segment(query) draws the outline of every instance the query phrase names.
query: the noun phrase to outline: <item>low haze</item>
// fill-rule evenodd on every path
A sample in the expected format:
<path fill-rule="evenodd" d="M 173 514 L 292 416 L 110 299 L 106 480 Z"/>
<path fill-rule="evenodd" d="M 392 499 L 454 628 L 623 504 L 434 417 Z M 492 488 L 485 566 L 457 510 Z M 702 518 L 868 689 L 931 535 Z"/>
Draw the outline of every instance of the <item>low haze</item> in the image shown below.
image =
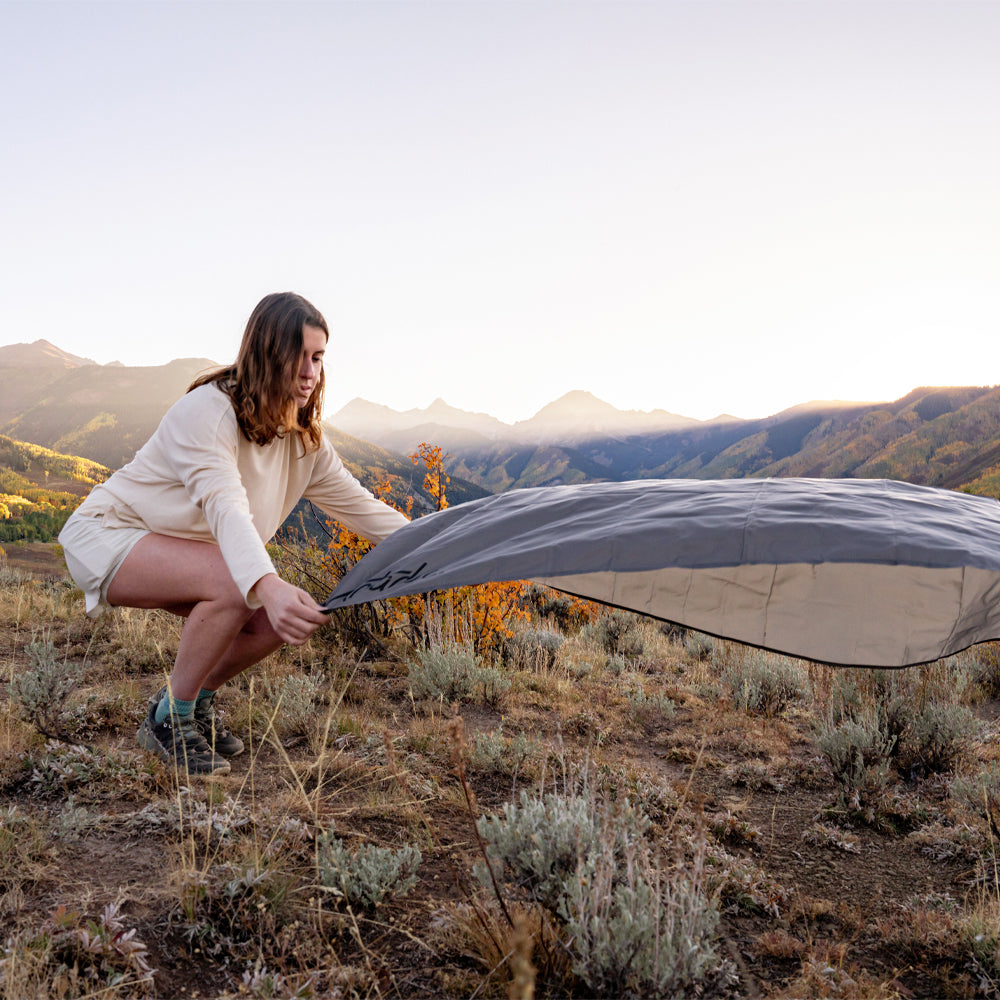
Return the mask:
<path fill-rule="evenodd" d="M 524 2 L 0 3 L 3 156 L 0 160 L 0 345 L 43 338 L 102 363 L 159 364 L 183 355 L 231 360 L 250 309 L 268 291 L 294 289 L 312 299 L 331 322 L 327 414 L 357 395 L 403 410 L 443 397 L 454 406 L 521 420 L 570 389 L 584 389 L 622 409 L 665 409 L 693 417 L 760 416 L 809 399 L 891 400 L 920 384 L 995 384 L 1000 310 L 1000 59 L 1000 6 L 993 2 Z"/>

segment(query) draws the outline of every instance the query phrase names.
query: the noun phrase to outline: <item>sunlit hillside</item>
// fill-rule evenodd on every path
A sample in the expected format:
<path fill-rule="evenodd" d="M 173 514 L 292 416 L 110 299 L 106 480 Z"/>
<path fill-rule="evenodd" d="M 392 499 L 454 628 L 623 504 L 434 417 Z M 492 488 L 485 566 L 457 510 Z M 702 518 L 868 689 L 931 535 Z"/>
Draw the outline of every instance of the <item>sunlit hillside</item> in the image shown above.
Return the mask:
<path fill-rule="evenodd" d="M 58 533 L 69 514 L 94 485 L 105 480 L 111 472 L 105 466 L 78 456 L 64 455 L 42 447 L 0 435 L 0 542 L 23 541 L 51 541 Z"/>
<path fill-rule="evenodd" d="M 205 359 L 182 359 L 166 365 L 147 368 L 128 368 L 120 366 L 89 366 L 70 369 L 31 395 L 25 408 L 8 416 L 0 428 L 0 432 L 63 452 L 85 455 L 111 468 L 116 468 L 128 461 L 153 432 L 166 409 L 181 396 L 198 373 L 212 365 Z M 29 381 L 33 378 L 30 372 L 24 375 Z"/>

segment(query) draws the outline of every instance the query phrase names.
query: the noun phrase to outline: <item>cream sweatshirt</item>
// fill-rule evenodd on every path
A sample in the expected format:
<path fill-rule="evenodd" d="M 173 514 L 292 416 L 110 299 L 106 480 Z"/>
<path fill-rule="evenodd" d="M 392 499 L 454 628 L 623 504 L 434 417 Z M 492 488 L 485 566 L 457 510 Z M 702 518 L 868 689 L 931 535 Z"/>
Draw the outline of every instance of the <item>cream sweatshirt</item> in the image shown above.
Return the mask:
<path fill-rule="evenodd" d="M 264 447 L 250 442 L 240 432 L 231 400 L 212 382 L 185 394 L 165 415 L 154 434 L 133 459 L 92 492 L 76 512 L 83 516 L 101 516 L 106 526 L 144 527 L 161 534 L 218 543 L 229 571 L 250 607 L 261 606 L 251 589 L 264 575 L 276 572 L 265 546 L 302 497 L 312 500 L 323 511 L 375 543 L 408 522 L 404 515 L 377 499 L 347 471 L 327 438 L 318 450 L 304 455 L 297 435 L 276 438 Z"/>

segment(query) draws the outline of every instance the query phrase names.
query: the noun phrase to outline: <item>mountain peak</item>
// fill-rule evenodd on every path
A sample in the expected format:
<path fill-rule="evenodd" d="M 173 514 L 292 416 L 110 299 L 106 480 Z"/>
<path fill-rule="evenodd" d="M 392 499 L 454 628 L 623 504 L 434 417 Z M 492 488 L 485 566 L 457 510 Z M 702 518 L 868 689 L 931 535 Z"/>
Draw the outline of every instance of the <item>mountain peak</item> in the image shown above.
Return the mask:
<path fill-rule="evenodd" d="M 554 401 L 547 404 L 538 411 L 532 419 L 547 418 L 574 418 L 582 415 L 601 415 L 619 412 L 612 404 L 605 402 L 588 391 L 578 389 L 569 391 Z"/>
<path fill-rule="evenodd" d="M 584 390 L 572 390 L 542 408 L 529 420 L 518 422 L 514 427 L 519 433 L 532 440 L 548 439 L 555 435 L 566 441 L 609 435 L 613 436 L 660 432 L 698 424 L 696 420 L 677 415 L 661 409 L 650 411 L 622 410 Z"/>
<path fill-rule="evenodd" d="M 0 367 L 37 367 L 69 369 L 97 364 L 93 360 L 73 355 L 60 349 L 45 339 L 39 339 L 31 343 L 19 343 L 0 347 Z"/>
<path fill-rule="evenodd" d="M 427 407 L 400 411 L 356 397 L 329 418 L 331 424 L 344 432 L 381 443 L 385 440 L 385 436 L 424 425 L 439 425 L 444 428 L 483 435 L 487 438 L 496 438 L 508 427 L 497 419 L 487 414 L 470 412 L 453 407 L 441 398 L 437 398 Z M 398 446 L 398 442 L 393 441 L 393 446 Z"/>

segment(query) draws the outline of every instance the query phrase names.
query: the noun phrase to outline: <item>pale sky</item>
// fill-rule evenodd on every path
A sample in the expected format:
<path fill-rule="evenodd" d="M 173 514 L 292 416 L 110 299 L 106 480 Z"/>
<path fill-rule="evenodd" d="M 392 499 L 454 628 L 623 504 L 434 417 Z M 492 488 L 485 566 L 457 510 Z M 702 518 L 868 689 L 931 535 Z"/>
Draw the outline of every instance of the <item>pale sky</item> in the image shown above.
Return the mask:
<path fill-rule="evenodd" d="M 1000 383 L 1000 3 L 964 0 L 545 2 L 541 0 L 354 0 L 350 2 L 0 2 L 0 345 L 43 338 L 102 363 L 159 364 L 184 355 L 232 361 L 246 318 L 261 295 L 290 288 L 313 300 L 330 322 L 327 416 L 356 395 L 403 410 L 442 397 L 456 407 L 522 420 L 570 389 L 585 389 L 625 410 L 662 408 L 693 417 L 761 416 L 810 399 L 892 400 L 918 385 Z"/>

